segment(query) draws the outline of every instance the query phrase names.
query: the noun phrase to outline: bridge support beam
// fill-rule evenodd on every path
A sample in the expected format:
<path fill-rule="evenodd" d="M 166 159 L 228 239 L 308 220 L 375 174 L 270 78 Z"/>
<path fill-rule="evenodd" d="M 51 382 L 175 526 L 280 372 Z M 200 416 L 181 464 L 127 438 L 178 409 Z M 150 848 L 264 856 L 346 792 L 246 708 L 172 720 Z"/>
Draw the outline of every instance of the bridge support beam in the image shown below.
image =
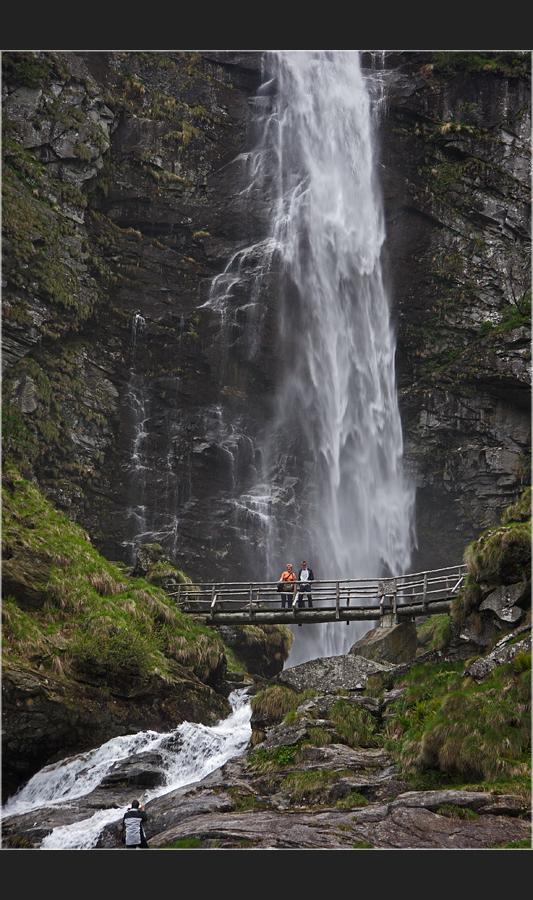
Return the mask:
<path fill-rule="evenodd" d="M 251 617 L 250 610 L 228 611 L 214 609 L 210 614 L 198 612 L 193 613 L 196 620 L 207 625 L 231 624 L 236 625 L 257 624 L 284 624 L 288 625 L 303 624 L 316 624 L 339 621 L 366 621 L 372 623 L 379 623 L 379 607 L 370 611 L 351 609 L 308 609 L 267 611 L 263 610 L 253 610 Z"/>
<path fill-rule="evenodd" d="M 449 611 L 450 599 L 425 604 L 409 604 L 396 606 L 396 609 L 379 607 L 367 608 L 343 607 L 324 607 L 268 610 L 256 608 L 254 603 L 241 609 L 225 610 L 213 608 L 208 612 L 189 610 L 199 623 L 215 626 L 222 624 L 244 625 L 255 624 L 284 624 L 289 626 L 300 624 L 317 624 L 335 622 L 363 621 L 383 627 L 390 627 L 397 624 L 406 618 L 415 618 Z"/>

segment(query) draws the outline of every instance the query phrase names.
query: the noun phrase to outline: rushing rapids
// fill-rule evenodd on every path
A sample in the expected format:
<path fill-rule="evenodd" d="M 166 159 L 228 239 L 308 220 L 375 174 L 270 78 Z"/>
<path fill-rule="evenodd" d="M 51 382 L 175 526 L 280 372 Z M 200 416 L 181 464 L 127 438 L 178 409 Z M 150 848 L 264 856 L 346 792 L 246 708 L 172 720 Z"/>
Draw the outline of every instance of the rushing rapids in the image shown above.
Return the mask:
<path fill-rule="evenodd" d="M 48 765 L 34 775 L 22 789 L 9 799 L 2 811 L 2 820 L 33 811 L 39 818 L 39 810 L 52 807 L 73 807 L 79 799 L 87 796 L 98 787 L 114 765 L 135 755 L 142 760 L 142 755 L 157 750 L 163 759 L 166 773 L 165 783 L 160 787 L 143 793 L 139 798 L 142 803 L 178 788 L 200 780 L 246 749 L 251 732 L 250 720 L 251 710 L 245 691 L 236 691 L 230 697 L 233 713 L 214 727 L 185 722 L 172 733 L 160 733 L 149 731 L 118 737 L 91 751 Z M 101 809 L 92 816 L 70 824 L 56 827 L 43 841 L 41 848 L 46 850 L 85 849 L 93 848 L 105 826 L 121 819 L 127 807 Z"/>

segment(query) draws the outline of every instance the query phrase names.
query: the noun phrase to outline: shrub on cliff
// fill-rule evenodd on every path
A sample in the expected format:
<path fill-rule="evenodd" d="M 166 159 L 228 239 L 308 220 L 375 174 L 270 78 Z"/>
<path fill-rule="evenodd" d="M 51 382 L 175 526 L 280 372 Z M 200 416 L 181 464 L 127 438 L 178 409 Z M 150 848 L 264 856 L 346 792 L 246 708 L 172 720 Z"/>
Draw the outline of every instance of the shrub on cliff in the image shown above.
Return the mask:
<path fill-rule="evenodd" d="M 314 696 L 316 692 L 311 691 L 304 697 L 290 688 L 283 685 L 272 684 L 251 698 L 252 720 L 259 721 L 264 725 L 270 725 L 280 723 L 288 713 L 293 712 L 302 701 L 310 696 Z"/>
<path fill-rule="evenodd" d="M 422 785 L 455 781 L 505 783 L 513 779 L 513 790 L 528 792 L 529 787 L 531 756 L 531 653 L 520 653 L 509 663 L 497 666 L 479 684 L 467 675 L 464 663 L 416 666 L 401 680 L 395 680 L 394 687 L 402 689 L 401 696 L 388 706 L 387 745 L 396 758 L 403 775 Z M 481 601 L 501 585 L 519 585 L 527 595 L 527 583 L 531 577 L 531 491 L 529 487 L 517 502 L 505 512 L 501 526 L 489 529 L 466 548 L 465 559 L 468 569 L 465 585 L 449 611 L 454 625 L 463 626 L 467 618 L 475 631 L 481 629 Z M 504 618 L 495 628 L 495 635 L 508 628 Z M 423 628 L 432 629 L 433 616 Z"/>
<path fill-rule="evenodd" d="M 448 614 L 437 614 L 431 616 L 421 626 L 417 627 L 417 632 L 419 652 L 444 649 L 450 643 L 452 631 L 451 625 L 452 621 Z"/>
<path fill-rule="evenodd" d="M 488 529 L 479 538 L 468 545 L 465 552 L 465 562 L 469 572 L 476 582 L 490 585 L 511 584 L 531 578 L 531 489 L 528 488 L 517 502 L 508 508 L 502 516 L 502 526 Z"/>
<path fill-rule="evenodd" d="M 479 607 L 484 597 L 499 586 L 522 584 L 526 595 L 527 586 L 531 579 L 531 488 L 527 488 L 518 500 L 503 513 L 501 525 L 487 530 L 467 546 L 463 557 L 468 570 L 464 586 L 452 603 L 450 612 L 453 622 L 457 625 L 462 625 L 468 617 L 479 617 Z"/>
<path fill-rule="evenodd" d="M 532 508 L 531 507 L 532 500 L 531 491 L 531 487 L 528 487 L 522 494 L 518 501 L 507 508 L 502 517 L 502 524 L 506 525 L 512 522 L 525 522 L 531 519 Z"/>

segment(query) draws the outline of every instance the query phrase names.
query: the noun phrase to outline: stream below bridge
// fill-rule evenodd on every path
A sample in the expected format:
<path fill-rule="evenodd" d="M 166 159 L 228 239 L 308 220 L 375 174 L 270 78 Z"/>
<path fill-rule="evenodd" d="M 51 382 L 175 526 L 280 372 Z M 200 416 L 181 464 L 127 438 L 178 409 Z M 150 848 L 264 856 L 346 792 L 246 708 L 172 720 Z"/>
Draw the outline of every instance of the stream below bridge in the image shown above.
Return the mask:
<path fill-rule="evenodd" d="M 201 780 L 232 758 L 244 752 L 251 736 L 251 705 L 244 689 L 230 695 L 232 711 L 228 718 L 211 727 L 200 724 L 185 722 L 168 734 L 149 731 L 114 738 L 96 749 L 70 757 L 45 767 L 35 774 L 26 785 L 8 800 L 2 811 L 3 832 L 7 833 L 13 820 L 29 822 L 28 814 L 35 828 L 41 826 L 48 832 L 39 847 L 44 850 L 82 850 L 95 848 L 101 833 L 107 825 L 120 821 L 134 798 L 143 804 L 178 788 Z M 138 788 L 128 788 L 127 796 L 122 788 L 119 793 L 121 805 L 117 805 L 117 794 L 113 789 L 99 790 L 112 771 L 135 756 L 135 761 L 142 763 L 142 757 L 155 753 L 165 772 L 164 783 L 155 788 L 137 792 Z M 109 808 L 104 807 L 105 796 L 109 796 Z"/>

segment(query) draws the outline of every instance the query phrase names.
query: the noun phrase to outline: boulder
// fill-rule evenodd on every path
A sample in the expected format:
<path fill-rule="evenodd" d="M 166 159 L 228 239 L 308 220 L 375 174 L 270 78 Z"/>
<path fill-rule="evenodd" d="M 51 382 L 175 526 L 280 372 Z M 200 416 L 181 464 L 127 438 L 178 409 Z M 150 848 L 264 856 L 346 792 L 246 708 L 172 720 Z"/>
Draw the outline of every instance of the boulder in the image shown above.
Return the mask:
<path fill-rule="evenodd" d="M 382 663 L 388 663 L 397 664 L 406 662 L 415 657 L 418 643 L 415 622 L 408 620 L 388 627 L 379 626 L 369 632 L 352 646 L 349 653 Z"/>
<path fill-rule="evenodd" d="M 409 791 L 399 795 L 391 804 L 391 809 L 400 807 L 423 808 L 436 813 L 441 808 L 450 806 L 470 810 L 479 814 L 496 814 L 517 816 L 526 812 L 526 807 L 523 801 L 516 795 L 495 795 L 489 792 L 448 789 L 443 790 Z"/>
<path fill-rule="evenodd" d="M 7 555 L 2 561 L 2 592 L 4 597 L 11 596 L 15 598 L 22 609 L 36 609 L 42 607 L 47 597 L 47 586 L 51 575 L 52 565 L 50 554 L 46 552 L 36 552 L 28 546 L 17 545 L 10 548 Z"/>
<path fill-rule="evenodd" d="M 156 565 L 167 567 L 178 571 L 175 563 L 171 558 L 158 543 L 145 543 L 138 549 L 134 566 L 132 572 L 133 577 L 148 578 Z"/>
<path fill-rule="evenodd" d="M 531 635 L 521 641 L 496 649 L 491 653 L 486 656 L 476 660 L 464 671 L 464 675 L 468 675 L 478 682 L 480 682 L 492 672 L 496 667 L 512 661 L 521 651 L 531 652 Z"/>
<path fill-rule="evenodd" d="M 519 605 L 526 595 L 526 585 L 521 581 L 520 583 L 508 585 L 501 585 L 489 594 L 481 604 L 479 608 L 481 612 L 491 610 L 502 622 L 514 623 L 521 619 L 525 614 L 523 609 Z"/>
<path fill-rule="evenodd" d="M 474 651 L 477 648 L 487 648 L 490 644 L 494 637 L 495 631 L 492 622 L 485 618 L 471 615 L 465 621 L 461 627 L 459 636 L 459 640 L 463 642 Z"/>
<path fill-rule="evenodd" d="M 281 672 L 289 654 L 293 639 L 292 633 L 286 626 L 280 625 L 248 626 L 239 626 L 221 625 L 215 629 L 224 642 L 228 646 L 243 665 L 247 672 L 254 676 L 268 679 L 273 678 Z"/>
<path fill-rule="evenodd" d="M 312 687 L 323 692 L 334 693 L 339 690 L 354 691 L 363 691 L 370 676 L 392 670 L 393 666 L 387 663 L 381 663 L 353 654 L 311 660 L 291 668 L 286 669 L 278 675 L 275 681 L 287 686 L 300 693 Z"/>
<path fill-rule="evenodd" d="M 153 788 L 164 785 L 167 777 L 164 762 L 164 756 L 161 752 L 154 751 L 136 754 L 114 765 L 100 783 L 101 788 L 114 790 L 118 787 L 135 787 L 140 789 Z"/>

